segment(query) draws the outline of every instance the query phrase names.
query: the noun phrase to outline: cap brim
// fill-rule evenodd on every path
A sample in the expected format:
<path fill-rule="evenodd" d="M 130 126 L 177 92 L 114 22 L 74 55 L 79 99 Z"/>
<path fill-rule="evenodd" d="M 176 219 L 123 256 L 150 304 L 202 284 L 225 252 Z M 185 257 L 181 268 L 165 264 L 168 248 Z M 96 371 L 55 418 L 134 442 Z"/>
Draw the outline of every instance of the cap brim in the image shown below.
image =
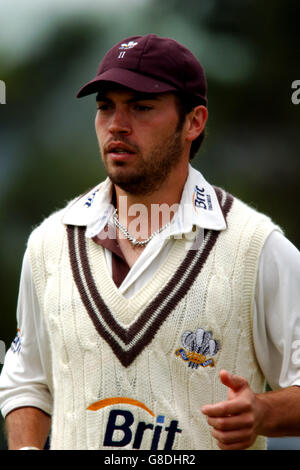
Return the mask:
<path fill-rule="evenodd" d="M 76 96 L 78 98 L 99 92 L 107 83 L 114 83 L 136 91 L 147 93 L 160 93 L 177 90 L 177 88 L 167 83 L 159 81 L 154 78 L 134 72 L 130 70 L 119 68 L 112 68 L 103 73 L 84 85 L 78 92 Z"/>

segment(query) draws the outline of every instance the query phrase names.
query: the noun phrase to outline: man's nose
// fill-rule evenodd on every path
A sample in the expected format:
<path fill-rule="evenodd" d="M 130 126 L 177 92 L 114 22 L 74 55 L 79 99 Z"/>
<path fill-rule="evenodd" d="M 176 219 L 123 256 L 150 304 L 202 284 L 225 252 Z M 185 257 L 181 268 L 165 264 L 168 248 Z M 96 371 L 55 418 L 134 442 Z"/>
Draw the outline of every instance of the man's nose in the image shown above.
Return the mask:
<path fill-rule="evenodd" d="M 131 131 L 131 129 L 129 117 L 127 112 L 123 110 L 117 109 L 116 109 L 113 114 L 111 118 L 111 121 L 109 126 L 109 130 L 112 134 L 116 134 L 120 133 L 125 134 L 129 134 Z"/>

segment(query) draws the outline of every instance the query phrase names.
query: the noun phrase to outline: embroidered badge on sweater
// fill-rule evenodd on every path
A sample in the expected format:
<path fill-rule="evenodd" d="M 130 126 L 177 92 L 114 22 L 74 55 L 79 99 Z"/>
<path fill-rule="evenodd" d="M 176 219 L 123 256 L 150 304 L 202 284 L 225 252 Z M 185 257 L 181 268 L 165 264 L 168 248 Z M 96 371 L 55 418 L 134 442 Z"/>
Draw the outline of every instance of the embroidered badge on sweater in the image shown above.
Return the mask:
<path fill-rule="evenodd" d="M 199 328 L 195 333 L 190 331 L 184 332 L 181 339 L 183 348 L 175 350 L 175 356 L 181 357 L 182 360 L 187 362 L 189 367 L 197 369 L 199 366 L 204 367 L 215 367 L 215 362 L 212 356 L 216 355 L 220 348 L 220 343 L 212 338 L 212 332 Z M 207 360 L 207 355 L 209 357 Z"/>

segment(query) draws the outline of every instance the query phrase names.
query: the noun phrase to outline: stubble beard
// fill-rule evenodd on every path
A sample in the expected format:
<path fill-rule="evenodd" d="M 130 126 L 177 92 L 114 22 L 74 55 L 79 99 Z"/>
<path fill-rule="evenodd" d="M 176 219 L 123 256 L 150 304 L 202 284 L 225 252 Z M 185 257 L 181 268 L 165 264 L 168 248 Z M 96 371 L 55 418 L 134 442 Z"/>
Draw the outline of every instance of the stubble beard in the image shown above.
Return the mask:
<path fill-rule="evenodd" d="M 135 169 L 126 170 L 126 163 L 120 162 L 114 164 L 114 169 L 110 169 L 104 157 L 103 161 L 108 175 L 113 184 L 118 186 L 129 194 L 136 195 L 150 195 L 159 189 L 166 180 L 172 169 L 176 167 L 181 160 L 182 152 L 181 131 L 177 129 L 174 133 L 165 140 L 163 144 L 159 144 L 153 147 L 145 159 L 139 150 L 136 154 L 137 162 Z"/>

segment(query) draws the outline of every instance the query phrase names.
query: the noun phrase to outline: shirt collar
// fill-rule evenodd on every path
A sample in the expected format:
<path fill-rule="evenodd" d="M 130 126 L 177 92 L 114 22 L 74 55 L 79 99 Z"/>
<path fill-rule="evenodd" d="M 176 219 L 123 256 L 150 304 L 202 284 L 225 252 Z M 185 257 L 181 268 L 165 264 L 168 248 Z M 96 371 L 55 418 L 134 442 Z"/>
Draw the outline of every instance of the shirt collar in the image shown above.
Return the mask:
<path fill-rule="evenodd" d="M 182 224 L 181 230 L 183 233 L 191 230 L 194 225 L 203 229 L 222 230 L 226 229 L 227 226 L 215 191 L 212 185 L 208 183 L 200 172 L 189 165 L 189 173 L 185 184 L 180 203 L 178 214 L 174 221 L 179 225 Z"/>
<path fill-rule="evenodd" d="M 226 223 L 214 189 L 204 178 L 200 172 L 189 165 L 189 171 L 182 195 L 178 210 L 172 222 L 168 235 L 174 235 L 180 233 L 187 233 L 191 231 L 194 225 L 204 229 L 222 230 L 226 229 Z M 68 225 L 87 226 L 86 237 L 92 238 L 104 229 L 114 210 L 114 206 L 111 204 L 113 185 L 108 177 L 104 182 L 98 185 L 94 188 L 68 205 L 63 215 L 62 222 Z"/>

